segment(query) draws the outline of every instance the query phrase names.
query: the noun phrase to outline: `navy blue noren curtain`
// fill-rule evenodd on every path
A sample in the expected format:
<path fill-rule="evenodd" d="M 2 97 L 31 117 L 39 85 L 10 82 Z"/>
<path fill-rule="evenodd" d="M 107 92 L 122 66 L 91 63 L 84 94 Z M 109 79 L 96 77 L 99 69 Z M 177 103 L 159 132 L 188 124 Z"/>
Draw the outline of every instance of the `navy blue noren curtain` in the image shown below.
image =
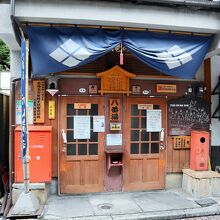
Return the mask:
<path fill-rule="evenodd" d="M 169 33 L 155 33 L 144 31 L 112 30 L 86 28 L 70 27 L 61 28 L 55 27 L 33 27 L 29 26 L 27 29 L 27 33 L 30 43 L 30 49 L 34 76 L 45 76 L 49 74 L 64 71 L 78 67 L 91 62 L 109 52 L 119 44 L 121 43 L 132 53 L 139 59 L 146 64 L 166 74 L 182 78 L 193 79 L 198 69 L 202 63 L 212 41 L 212 37 L 208 36 L 180 35 L 176 35 Z"/>

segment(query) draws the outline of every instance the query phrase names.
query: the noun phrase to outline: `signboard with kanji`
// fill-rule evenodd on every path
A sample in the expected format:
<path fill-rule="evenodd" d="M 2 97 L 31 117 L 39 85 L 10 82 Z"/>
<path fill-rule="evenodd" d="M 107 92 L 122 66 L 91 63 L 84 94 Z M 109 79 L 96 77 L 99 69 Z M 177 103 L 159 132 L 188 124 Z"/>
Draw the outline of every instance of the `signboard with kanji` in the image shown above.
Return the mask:
<path fill-rule="evenodd" d="M 34 113 L 33 115 L 34 119 L 34 123 L 44 123 L 45 119 L 45 81 L 43 80 L 35 80 L 33 81 L 34 93 Z"/>
<path fill-rule="evenodd" d="M 120 99 L 118 98 L 110 98 L 110 105 L 109 103 L 110 109 L 110 121 L 118 122 L 120 119 Z"/>

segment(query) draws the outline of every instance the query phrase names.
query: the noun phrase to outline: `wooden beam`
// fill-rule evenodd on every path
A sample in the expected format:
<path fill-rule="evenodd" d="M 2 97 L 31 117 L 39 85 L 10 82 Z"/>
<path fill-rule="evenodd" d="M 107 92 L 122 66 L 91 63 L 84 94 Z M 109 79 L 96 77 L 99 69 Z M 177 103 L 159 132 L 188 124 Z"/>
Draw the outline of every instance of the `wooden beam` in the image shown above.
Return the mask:
<path fill-rule="evenodd" d="M 207 88 L 205 96 L 204 95 L 205 100 L 211 103 L 211 61 L 209 57 L 208 59 L 204 60 L 204 81 Z"/>

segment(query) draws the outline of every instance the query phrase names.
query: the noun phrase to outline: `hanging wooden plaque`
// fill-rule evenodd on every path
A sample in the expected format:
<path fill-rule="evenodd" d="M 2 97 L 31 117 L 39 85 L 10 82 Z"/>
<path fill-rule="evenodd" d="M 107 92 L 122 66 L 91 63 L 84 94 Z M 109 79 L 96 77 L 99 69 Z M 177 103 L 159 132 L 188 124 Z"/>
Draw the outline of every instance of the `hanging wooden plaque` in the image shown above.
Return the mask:
<path fill-rule="evenodd" d="M 44 123 L 45 121 L 45 81 L 43 80 L 35 80 L 33 81 L 34 99 L 34 112 L 33 116 L 34 120 L 34 123 Z"/>

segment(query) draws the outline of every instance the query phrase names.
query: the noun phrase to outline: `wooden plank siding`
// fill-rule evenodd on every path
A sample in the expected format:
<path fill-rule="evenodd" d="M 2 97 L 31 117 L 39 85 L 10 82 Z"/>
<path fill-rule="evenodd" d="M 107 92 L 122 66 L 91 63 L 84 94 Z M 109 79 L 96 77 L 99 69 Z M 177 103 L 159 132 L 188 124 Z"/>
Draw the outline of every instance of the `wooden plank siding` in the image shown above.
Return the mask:
<path fill-rule="evenodd" d="M 170 173 L 182 172 L 182 169 L 185 168 L 189 168 L 190 150 L 191 149 L 185 149 L 181 150 L 177 149 L 173 149 L 173 143 L 172 136 L 168 136 L 167 153 L 167 172 Z"/>
<path fill-rule="evenodd" d="M 52 155 L 52 177 L 57 177 L 58 175 L 58 98 L 57 96 L 53 96 L 53 98 L 50 94 L 46 93 L 45 114 L 45 125 L 49 125 L 52 126 L 52 147 L 51 151 Z M 54 100 L 55 102 L 55 120 L 49 120 L 48 117 L 48 104 L 49 100 Z"/>

